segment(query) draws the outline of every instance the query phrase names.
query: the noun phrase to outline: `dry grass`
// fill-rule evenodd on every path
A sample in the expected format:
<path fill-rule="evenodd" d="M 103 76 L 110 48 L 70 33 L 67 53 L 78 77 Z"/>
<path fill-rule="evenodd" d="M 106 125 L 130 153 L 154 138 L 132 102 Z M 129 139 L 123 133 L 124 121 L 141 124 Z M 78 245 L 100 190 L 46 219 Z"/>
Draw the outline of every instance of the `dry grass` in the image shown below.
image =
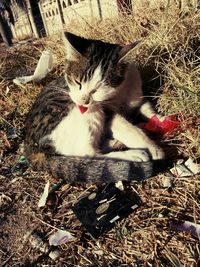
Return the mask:
<path fill-rule="evenodd" d="M 81 187 L 70 186 L 64 191 L 58 191 L 60 202 L 55 212 L 51 207 L 38 211 L 37 204 L 39 196 L 47 179 L 54 180 L 46 174 L 33 173 L 29 168 L 23 175 L 17 176 L 12 174 L 0 176 L 0 191 L 12 198 L 12 205 L 0 212 L 1 223 L 0 254 L 5 266 L 41 266 L 46 263 L 50 266 L 163 266 L 199 266 L 200 243 L 189 234 L 172 231 L 169 226 L 170 219 L 187 219 L 191 221 L 200 222 L 200 208 L 199 197 L 200 187 L 199 176 L 184 178 L 176 178 L 173 182 L 173 187 L 171 191 L 163 189 L 162 183 L 163 175 L 160 175 L 141 184 L 134 185 L 134 189 L 139 193 L 143 203 L 141 208 L 120 223 L 108 233 L 97 241 L 90 240 L 84 241 L 81 237 L 83 229 L 79 222 L 71 212 L 71 206 L 89 186 Z M 200 154 L 199 146 L 200 108 L 200 92 L 199 88 L 200 66 L 200 14 L 195 10 L 190 10 L 186 15 L 174 6 L 165 10 L 144 8 L 133 17 L 128 16 L 91 24 L 77 25 L 73 23 L 70 28 L 75 33 L 87 37 L 126 44 L 133 40 L 141 39 L 141 44 L 128 56 L 127 60 L 136 60 L 142 74 L 146 94 L 151 95 L 154 91 L 154 97 L 157 101 L 157 109 L 164 114 L 177 114 L 182 122 L 182 129 L 170 136 L 166 136 L 165 141 L 177 146 L 180 154 L 198 159 Z M 0 141 L 0 146 L 2 150 L 0 166 L 13 166 L 16 162 L 20 153 L 14 141 L 8 139 L 6 134 L 9 127 L 23 128 L 23 122 L 26 114 L 35 97 L 42 87 L 56 77 L 63 74 L 64 54 L 60 36 L 53 37 L 15 46 L 11 49 L 7 50 L 2 46 L 5 52 L 1 55 L 0 64 L 0 128 L 1 132 Z M 52 263 L 47 257 L 43 259 L 40 252 L 32 248 L 24 237 L 28 231 L 36 229 L 42 232 L 44 237 L 48 237 L 54 227 L 64 227 L 74 233 L 77 239 L 73 242 L 62 246 L 63 253 L 60 262 Z M 56 57 L 55 66 L 50 75 L 38 85 L 34 84 L 25 85 L 24 88 L 18 87 L 11 82 L 14 77 L 33 72 L 40 54 L 45 47 L 52 50 Z M 10 90 L 6 93 L 7 85 Z M 17 143 L 22 142 L 19 137 Z"/>

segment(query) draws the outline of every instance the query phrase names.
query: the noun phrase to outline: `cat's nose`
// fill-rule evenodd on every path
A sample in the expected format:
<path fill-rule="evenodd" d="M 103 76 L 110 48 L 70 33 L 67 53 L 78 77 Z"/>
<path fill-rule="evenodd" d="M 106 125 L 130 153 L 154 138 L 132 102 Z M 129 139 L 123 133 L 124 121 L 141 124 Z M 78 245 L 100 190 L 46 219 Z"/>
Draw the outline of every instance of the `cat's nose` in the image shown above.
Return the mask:
<path fill-rule="evenodd" d="M 84 96 L 82 99 L 84 103 L 82 103 L 86 105 L 89 104 L 90 100 L 90 97 L 88 96 Z"/>
<path fill-rule="evenodd" d="M 83 103 L 87 105 L 88 103 L 89 105 L 90 100 L 91 99 L 88 99 Z"/>

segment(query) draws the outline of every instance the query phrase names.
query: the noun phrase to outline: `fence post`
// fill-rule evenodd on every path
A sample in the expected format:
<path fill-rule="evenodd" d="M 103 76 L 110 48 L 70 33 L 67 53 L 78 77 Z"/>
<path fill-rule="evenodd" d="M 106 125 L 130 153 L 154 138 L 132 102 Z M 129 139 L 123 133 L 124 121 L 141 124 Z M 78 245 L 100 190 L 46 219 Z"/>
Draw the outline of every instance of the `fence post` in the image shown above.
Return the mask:
<path fill-rule="evenodd" d="M 2 16 L 1 11 L 0 14 L 0 32 L 3 40 L 9 48 L 10 47 L 12 46 L 12 40 L 10 36 L 9 37 L 9 33 L 6 25 Z"/>

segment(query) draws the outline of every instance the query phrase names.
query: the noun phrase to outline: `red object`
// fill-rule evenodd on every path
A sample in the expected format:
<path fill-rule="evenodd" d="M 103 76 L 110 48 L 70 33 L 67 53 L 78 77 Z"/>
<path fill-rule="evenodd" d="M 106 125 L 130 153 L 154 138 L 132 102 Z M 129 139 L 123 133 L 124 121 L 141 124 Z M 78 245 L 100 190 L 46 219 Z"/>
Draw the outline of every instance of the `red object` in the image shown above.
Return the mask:
<path fill-rule="evenodd" d="M 78 107 L 79 109 L 82 114 L 85 113 L 88 109 L 89 108 L 82 105 L 78 105 Z"/>
<path fill-rule="evenodd" d="M 181 121 L 177 120 L 176 115 L 167 116 L 164 120 L 165 121 L 160 121 L 158 117 L 155 114 L 147 123 L 142 126 L 142 128 L 147 130 L 152 133 L 160 135 L 162 135 L 162 136 L 167 133 L 171 133 L 173 131 L 180 126 L 180 122 Z"/>

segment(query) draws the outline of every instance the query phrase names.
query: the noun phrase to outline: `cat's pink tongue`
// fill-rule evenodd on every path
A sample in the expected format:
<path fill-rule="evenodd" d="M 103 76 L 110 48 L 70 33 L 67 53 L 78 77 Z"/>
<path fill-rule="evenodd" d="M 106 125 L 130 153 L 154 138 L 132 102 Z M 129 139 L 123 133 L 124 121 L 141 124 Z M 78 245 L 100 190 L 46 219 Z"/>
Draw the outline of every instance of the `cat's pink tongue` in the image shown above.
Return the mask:
<path fill-rule="evenodd" d="M 81 113 L 85 113 L 88 109 L 89 108 L 82 105 L 78 105 L 78 107 Z"/>

